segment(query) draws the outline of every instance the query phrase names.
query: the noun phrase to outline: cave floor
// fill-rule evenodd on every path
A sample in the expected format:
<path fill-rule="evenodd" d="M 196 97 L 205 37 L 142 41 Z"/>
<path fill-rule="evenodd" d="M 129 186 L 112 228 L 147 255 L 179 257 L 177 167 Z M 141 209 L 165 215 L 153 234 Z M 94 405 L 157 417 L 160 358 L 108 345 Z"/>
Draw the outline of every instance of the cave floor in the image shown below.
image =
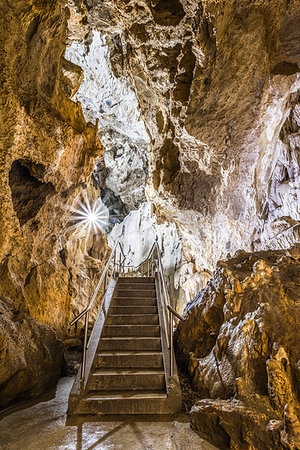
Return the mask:
<path fill-rule="evenodd" d="M 186 414 L 180 414 L 176 416 L 140 416 L 112 417 L 108 418 L 100 417 L 78 418 L 67 421 L 66 414 L 68 397 L 73 381 L 73 377 L 65 377 L 60 380 L 55 391 L 42 397 L 38 400 L 30 400 L 9 409 L 0 414 L 0 450 L 19 450 L 72 449 L 77 450 L 108 449 L 143 450 L 147 449 L 162 450 L 172 449 L 177 450 L 185 449 L 212 450 L 217 449 L 206 441 L 202 439 L 190 429 L 189 419 Z"/>

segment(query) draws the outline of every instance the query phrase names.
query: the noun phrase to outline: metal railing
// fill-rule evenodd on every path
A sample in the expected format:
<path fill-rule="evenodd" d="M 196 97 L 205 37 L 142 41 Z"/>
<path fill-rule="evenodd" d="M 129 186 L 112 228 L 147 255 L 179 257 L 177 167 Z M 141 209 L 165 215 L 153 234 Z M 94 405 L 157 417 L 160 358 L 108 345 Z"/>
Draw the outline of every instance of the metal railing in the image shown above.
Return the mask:
<path fill-rule="evenodd" d="M 170 363 L 170 376 L 174 376 L 174 349 L 173 345 L 174 323 L 174 317 L 180 320 L 184 320 L 182 316 L 170 305 L 169 294 L 163 268 L 161 254 L 157 240 L 153 244 L 146 260 L 141 263 L 139 267 L 142 267 L 148 276 L 156 276 L 157 280 L 157 293 L 162 312 L 162 318 L 164 326 L 165 336 L 166 341 L 169 353 Z"/>
<path fill-rule="evenodd" d="M 157 241 L 154 242 L 146 259 L 137 266 L 133 266 L 125 265 L 126 256 L 124 254 L 123 248 L 119 240 L 114 247 L 90 301 L 87 307 L 71 321 L 70 326 L 74 325 L 80 319 L 85 316 L 83 354 L 81 372 L 81 379 L 85 379 L 86 353 L 94 331 L 94 326 L 88 341 L 89 313 L 94 303 L 102 284 L 104 283 L 104 293 L 99 308 L 99 314 L 103 308 L 105 295 L 108 283 L 108 277 L 115 278 L 122 274 L 129 275 L 137 273 L 141 276 L 156 277 L 157 281 L 157 294 L 162 314 L 163 327 L 170 360 L 170 376 L 174 376 L 174 351 L 173 344 L 174 322 L 174 317 L 180 320 L 184 320 L 182 316 L 170 305 L 169 296 L 163 268 L 160 250 Z M 111 267 L 111 273 L 108 272 Z"/>
<path fill-rule="evenodd" d="M 84 338 L 83 353 L 81 371 L 81 379 L 83 380 L 85 377 L 86 357 L 86 353 L 93 334 L 95 323 L 94 323 L 89 340 L 88 341 L 88 336 L 89 314 L 97 296 L 100 289 L 104 282 L 104 292 L 103 297 L 99 306 L 99 314 L 102 309 L 104 304 L 104 300 L 108 284 L 108 278 L 111 278 L 117 276 L 124 271 L 125 257 L 123 249 L 121 244 L 118 240 L 113 248 L 111 254 L 109 258 L 98 282 L 94 292 L 88 305 L 85 309 L 70 322 L 70 326 L 74 325 L 80 319 L 85 316 L 84 333 Z M 110 268 L 111 272 L 109 273 Z"/>

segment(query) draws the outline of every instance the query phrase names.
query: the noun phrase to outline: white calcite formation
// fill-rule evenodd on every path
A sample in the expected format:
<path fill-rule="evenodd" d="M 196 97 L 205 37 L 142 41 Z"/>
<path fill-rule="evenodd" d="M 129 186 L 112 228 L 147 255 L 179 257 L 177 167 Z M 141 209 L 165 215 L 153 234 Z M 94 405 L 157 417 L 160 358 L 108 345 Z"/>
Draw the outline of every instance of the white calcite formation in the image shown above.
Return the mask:
<path fill-rule="evenodd" d="M 121 200 L 132 208 L 137 207 L 141 201 L 145 201 L 145 188 L 147 173 L 147 159 L 146 150 L 150 140 L 143 121 L 135 91 L 124 76 L 117 77 L 113 72 L 110 59 L 111 55 L 111 36 L 103 34 L 96 30 L 90 30 L 89 39 L 74 40 L 66 50 L 65 58 L 83 69 L 83 79 L 78 90 L 73 97 L 73 101 L 80 101 L 82 106 L 85 119 L 95 124 L 98 122 L 99 136 L 106 150 L 104 157 L 104 163 L 107 170 L 106 181 L 106 187 L 113 191 Z M 72 12 L 76 16 L 76 8 Z"/>
<path fill-rule="evenodd" d="M 108 236 L 108 242 L 112 247 L 116 241 L 120 241 L 123 247 L 126 258 L 124 266 L 128 266 L 127 271 L 136 268 L 146 260 L 155 241 L 157 242 L 162 254 L 162 262 L 169 287 L 169 290 L 173 298 L 173 303 L 178 294 L 174 292 L 174 274 L 180 266 L 182 255 L 182 250 L 175 223 L 163 223 L 159 224 L 156 216 L 153 212 L 153 205 L 150 203 L 145 203 L 137 210 L 133 211 L 125 218 L 123 222 L 115 226 Z M 178 282 L 176 287 L 179 287 Z"/>

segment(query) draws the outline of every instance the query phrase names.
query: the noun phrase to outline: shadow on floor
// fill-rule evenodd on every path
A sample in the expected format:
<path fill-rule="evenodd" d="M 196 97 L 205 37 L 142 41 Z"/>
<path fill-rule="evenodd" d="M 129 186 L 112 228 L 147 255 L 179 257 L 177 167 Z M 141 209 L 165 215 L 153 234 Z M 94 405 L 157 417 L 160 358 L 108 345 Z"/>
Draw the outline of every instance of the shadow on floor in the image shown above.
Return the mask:
<path fill-rule="evenodd" d="M 139 443 L 142 449 L 148 450 L 149 448 L 147 437 L 143 431 L 138 427 L 138 423 L 149 422 L 153 423 L 158 422 L 164 422 L 169 423 L 176 419 L 179 419 L 178 415 L 112 415 L 110 416 L 101 415 L 97 416 L 84 416 L 68 417 L 65 424 L 67 426 L 77 426 L 77 437 L 76 450 L 83 450 L 83 425 L 87 423 L 98 423 L 100 424 L 112 422 L 117 424 L 114 428 L 107 432 L 91 445 L 84 450 L 92 450 L 103 444 L 116 433 L 127 427 L 128 427 Z M 180 417 L 180 422 L 185 423 L 189 422 L 188 418 L 183 413 Z"/>

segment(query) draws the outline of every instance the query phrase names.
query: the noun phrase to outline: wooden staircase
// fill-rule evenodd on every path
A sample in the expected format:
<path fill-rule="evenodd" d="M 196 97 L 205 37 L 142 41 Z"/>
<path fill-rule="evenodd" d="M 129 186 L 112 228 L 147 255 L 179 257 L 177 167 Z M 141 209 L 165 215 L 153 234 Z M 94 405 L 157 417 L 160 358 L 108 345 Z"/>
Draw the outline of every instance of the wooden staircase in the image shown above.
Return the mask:
<path fill-rule="evenodd" d="M 161 316 L 157 302 L 155 277 L 119 277 L 117 282 L 101 329 L 98 333 L 100 337 L 93 353 L 89 372 L 85 381 L 80 383 L 79 376 L 75 381 L 69 400 L 68 414 L 159 414 L 180 412 L 181 408 L 181 393 L 177 375 L 170 378 L 167 374 L 167 356 L 168 352 L 162 331 Z"/>

